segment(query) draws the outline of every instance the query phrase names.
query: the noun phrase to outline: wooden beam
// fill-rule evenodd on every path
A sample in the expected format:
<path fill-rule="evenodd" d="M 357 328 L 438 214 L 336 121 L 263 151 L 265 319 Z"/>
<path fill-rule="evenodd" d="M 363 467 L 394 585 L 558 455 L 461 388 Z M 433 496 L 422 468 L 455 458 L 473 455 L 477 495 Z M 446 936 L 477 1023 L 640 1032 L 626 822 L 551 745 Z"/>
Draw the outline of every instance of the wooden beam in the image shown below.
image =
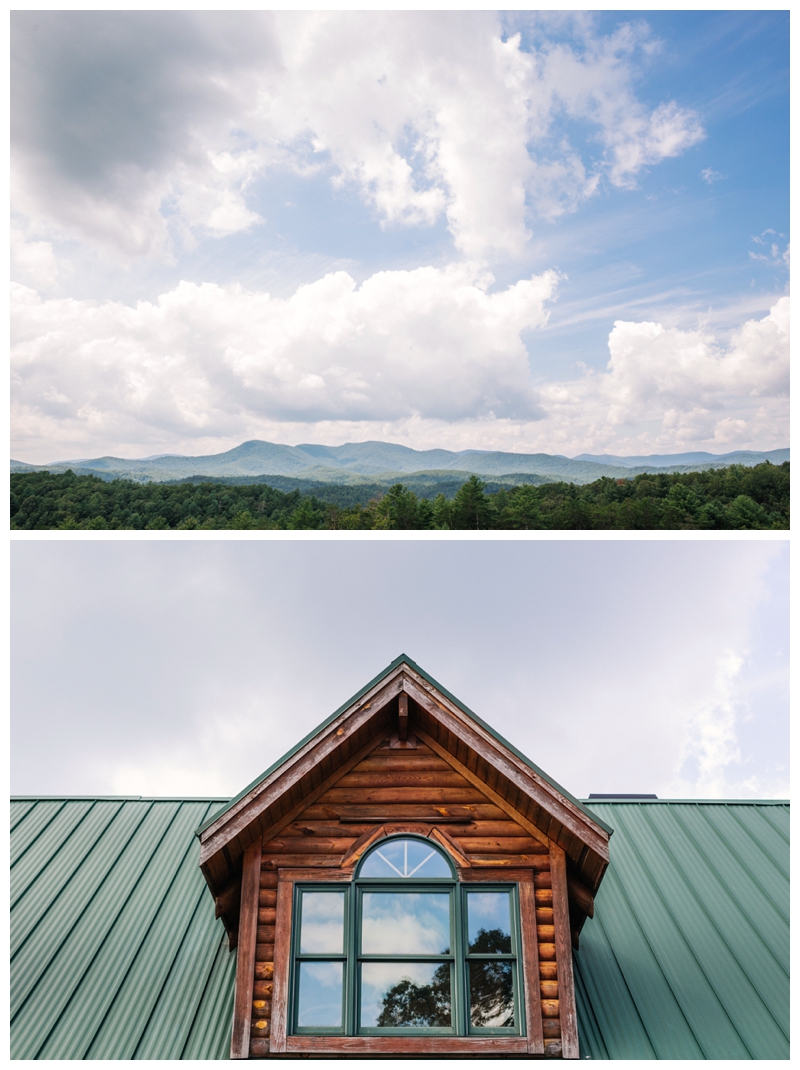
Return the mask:
<path fill-rule="evenodd" d="M 398 698 L 398 738 L 400 742 L 405 742 L 408 737 L 408 697 L 405 692 L 401 692 Z"/>
<path fill-rule="evenodd" d="M 484 758 L 513 784 L 539 805 L 607 862 L 608 858 L 608 834 L 580 809 L 511 752 L 504 748 L 479 725 L 451 704 L 445 705 L 445 697 L 436 698 L 431 693 L 434 689 L 409 668 L 404 686 L 410 697 L 431 715 L 444 724 L 468 746 Z M 418 733 L 430 747 L 429 737 Z"/>
<path fill-rule="evenodd" d="M 572 875 L 568 875 L 567 880 L 569 899 L 583 914 L 591 918 L 594 918 L 594 898 L 585 885 Z"/>
<path fill-rule="evenodd" d="M 455 860 L 460 870 L 471 868 L 471 863 L 457 843 L 442 829 L 434 827 L 429 831 L 428 838 L 438 842 Z"/>
<path fill-rule="evenodd" d="M 450 1036 L 410 1037 L 398 1036 L 331 1036 L 327 1037 L 299 1036 L 289 1037 L 284 1050 L 293 1053 L 334 1053 L 345 1057 L 350 1054 L 381 1055 L 389 1058 L 398 1054 L 414 1054 L 434 1060 L 438 1054 L 451 1054 L 474 1055 L 489 1058 L 499 1054 L 516 1054 L 523 1055 L 527 1053 L 527 1040 L 523 1037 L 498 1036 L 490 1037 L 456 1037 Z"/>
<path fill-rule="evenodd" d="M 417 734 L 427 745 L 446 761 L 474 786 L 489 800 L 529 833 L 533 837 L 549 849 L 550 842 L 546 836 L 540 829 L 521 814 L 501 796 L 490 788 L 483 780 L 464 765 L 432 737 L 428 736 L 422 729 L 416 728 Z"/>
<path fill-rule="evenodd" d="M 542 1027 L 541 994 L 539 973 L 538 942 L 536 932 L 536 909 L 532 882 L 525 882 L 518 885 L 520 906 L 522 973 L 529 1054 L 542 1055 L 544 1051 L 544 1040 Z"/>
<path fill-rule="evenodd" d="M 551 876 L 553 897 L 554 937 L 559 987 L 559 1015 L 561 1023 L 562 1057 L 566 1059 L 576 1059 L 580 1058 L 577 1025 L 577 1018 L 572 960 L 572 942 L 570 925 L 565 852 L 553 843 L 550 849 Z"/>
<path fill-rule="evenodd" d="M 244 854 L 241 891 L 234 1013 L 230 1052 L 230 1059 L 244 1059 L 249 1058 L 250 1030 L 252 1007 L 256 935 L 258 916 L 258 902 L 261 854 L 261 842 L 257 839 Z"/>
<path fill-rule="evenodd" d="M 290 810 L 286 813 L 276 822 L 265 830 L 262 837 L 275 838 L 288 825 L 292 823 L 302 813 L 361 761 L 367 755 L 379 747 L 384 737 L 384 732 L 379 732 L 316 788 L 309 792 Z"/>
<path fill-rule="evenodd" d="M 222 890 L 220 894 L 215 897 L 215 917 L 219 918 L 236 908 L 240 899 L 241 887 L 239 882 L 233 882 Z"/>
<path fill-rule="evenodd" d="M 280 879 L 278 886 L 276 913 L 276 940 L 274 954 L 273 997 L 270 1037 L 270 1052 L 285 1052 L 288 1026 L 289 990 L 293 889 L 292 881 Z"/>
<path fill-rule="evenodd" d="M 341 864 L 343 867 L 353 865 L 358 861 L 363 853 L 374 843 L 380 839 L 386 837 L 386 832 L 381 824 L 371 829 L 360 836 L 345 853 L 342 859 Z"/>
<path fill-rule="evenodd" d="M 353 875 L 353 868 L 344 869 L 336 868 L 315 869 L 305 866 L 300 867 L 279 868 L 280 882 L 312 881 L 316 883 L 325 882 L 351 882 Z"/>

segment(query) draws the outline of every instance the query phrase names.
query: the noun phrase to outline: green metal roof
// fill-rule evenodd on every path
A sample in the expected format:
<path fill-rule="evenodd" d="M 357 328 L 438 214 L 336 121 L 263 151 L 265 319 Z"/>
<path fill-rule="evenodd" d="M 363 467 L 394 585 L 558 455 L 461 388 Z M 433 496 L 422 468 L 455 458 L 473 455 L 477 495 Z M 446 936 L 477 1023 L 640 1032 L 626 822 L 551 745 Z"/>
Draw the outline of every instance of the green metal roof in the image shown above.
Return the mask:
<path fill-rule="evenodd" d="M 72 798 L 14 798 L 11 804 L 11 1051 L 16 1059 L 225 1059 L 229 1050 L 235 963 L 198 866 L 198 844 L 192 833 L 222 799 Z M 586 922 L 574 957 L 581 1051 L 583 1058 L 788 1058 L 788 803 L 780 802 L 658 801 L 593 803 L 617 832 L 611 841 L 611 863 L 597 895 L 595 918 Z"/>
<path fill-rule="evenodd" d="M 580 950 L 574 954 L 581 1057 L 599 1059 L 787 1059 L 789 1055 L 789 807 L 787 802 L 658 801 L 592 802 L 592 806 L 616 829 L 610 844 L 610 864 L 596 897 L 594 919 L 587 921 L 580 936 Z"/>
<path fill-rule="evenodd" d="M 231 807 L 288 760 L 330 724 L 344 711 L 358 700 L 392 671 L 404 663 L 408 665 L 463 712 L 480 725 L 495 739 L 522 761 L 539 776 L 610 834 L 614 832 L 592 809 L 572 795 L 526 756 L 405 654 L 396 658 L 381 672 L 364 686 L 247 786 L 225 805 L 209 816 L 197 830 L 198 836 Z"/>
<path fill-rule="evenodd" d="M 174 800 L 134 798 L 15 798 L 11 804 L 11 1052 L 14 1059 L 227 1059 L 229 1046 L 236 956 L 229 953 L 223 927 L 214 917 L 214 904 L 199 868 L 199 848 L 192 831 L 222 800 Z"/>

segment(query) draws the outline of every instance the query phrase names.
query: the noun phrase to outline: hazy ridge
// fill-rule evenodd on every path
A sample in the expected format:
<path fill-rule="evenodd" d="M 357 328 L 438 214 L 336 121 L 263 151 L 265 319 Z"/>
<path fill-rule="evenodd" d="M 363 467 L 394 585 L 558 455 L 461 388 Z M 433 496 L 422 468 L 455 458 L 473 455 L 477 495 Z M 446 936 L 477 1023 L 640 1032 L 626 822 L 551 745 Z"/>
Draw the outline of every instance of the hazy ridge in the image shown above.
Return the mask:
<path fill-rule="evenodd" d="M 76 459 L 37 465 L 11 460 L 11 472 L 45 471 L 62 472 L 71 469 L 78 475 L 94 474 L 106 479 L 124 478 L 142 482 L 163 482 L 202 477 L 251 480 L 255 477 L 280 477 L 284 489 L 287 478 L 299 483 L 389 486 L 397 482 L 413 482 L 418 486 L 464 480 L 471 474 L 505 483 L 566 481 L 582 485 L 603 477 L 628 478 L 645 472 L 676 472 L 701 471 L 740 463 L 749 467 L 768 460 L 776 465 L 789 460 L 789 448 L 769 451 L 736 451 L 722 455 L 701 452 L 633 457 L 583 454 L 574 458 L 558 455 L 469 450 L 455 452 L 442 449 L 419 451 L 400 445 L 382 442 L 351 443 L 333 447 L 316 444 L 292 446 L 252 440 L 223 453 L 201 456 L 161 455 L 133 460 L 108 456 L 90 459 Z"/>

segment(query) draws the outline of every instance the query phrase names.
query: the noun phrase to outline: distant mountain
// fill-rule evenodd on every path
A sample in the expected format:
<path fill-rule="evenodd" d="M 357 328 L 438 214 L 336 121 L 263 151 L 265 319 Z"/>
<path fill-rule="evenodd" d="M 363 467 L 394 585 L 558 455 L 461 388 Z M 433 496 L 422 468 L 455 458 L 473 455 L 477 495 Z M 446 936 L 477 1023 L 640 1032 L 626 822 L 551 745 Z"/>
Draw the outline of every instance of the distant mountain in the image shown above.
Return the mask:
<path fill-rule="evenodd" d="M 95 474 L 105 479 L 124 478 L 140 481 L 164 482 L 204 476 L 218 478 L 286 477 L 321 484 L 363 485 L 369 483 L 390 485 L 410 477 L 436 476 L 442 482 L 474 474 L 486 479 L 536 477 L 537 481 L 563 480 L 581 485 L 605 476 L 624 479 L 643 472 L 671 472 L 701 470 L 738 463 L 751 466 L 766 460 L 778 464 L 789 459 L 789 449 L 764 453 L 741 451 L 721 456 L 705 453 L 627 457 L 583 455 L 573 459 L 558 455 L 469 450 L 455 452 L 441 449 L 420 451 L 396 444 L 380 442 L 351 443 L 333 447 L 315 444 L 292 446 L 252 440 L 223 453 L 201 456 L 161 455 L 133 460 L 111 457 L 61 461 L 39 466 L 11 460 L 11 472 L 42 470 L 60 472 L 71 469 L 78 474 Z"/>
<path fill-rule="evenodd" d="M 626 457 L 606 454 L 600 455 L 581 454 L 574 459 L 601 464 L 619 465 L 625 467 L 653 466 L 660 467 L 678 465 L 721 465 L 740 464 L 751 466 L 768 460 L 775 465 L 789 460 L 789 448 L 764 452 L 750 451 L 737 451 L 722 455 L 717 455 L 705 452 L 697 452 L 667 455 L 630 456 Z"/>

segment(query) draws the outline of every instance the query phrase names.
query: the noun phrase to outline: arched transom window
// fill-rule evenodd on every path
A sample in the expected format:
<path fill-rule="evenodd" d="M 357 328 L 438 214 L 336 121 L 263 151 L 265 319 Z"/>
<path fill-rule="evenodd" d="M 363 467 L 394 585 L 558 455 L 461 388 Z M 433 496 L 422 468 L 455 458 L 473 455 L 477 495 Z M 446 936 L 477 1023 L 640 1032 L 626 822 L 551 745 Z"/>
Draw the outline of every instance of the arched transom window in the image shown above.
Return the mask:
<path fill-rule="evenodd" d="M 363 856 L 352 885 L 298 885 L 296 889 L 292 991 L 294 1032 L 320 1034 L 419 1034 L 423 1035 L 518 1034 L 524 1031 L 518 977 L 518 914 L 516 885 L 460 884 L 453 863 L 439 846 L 422 837 L 400 836 L 382 839 Z"/>
<path fill-rule="evenodd" d="M 362 878 L 372 878 L 407 879 L 452 878 L 454 874 L 451 865 L 440 849 L 432 844 L 430 840 L 421 840 L 414 838 L 404 837 L 384 840 L 371 850 L 362 861 L 358 876 Z"/>

